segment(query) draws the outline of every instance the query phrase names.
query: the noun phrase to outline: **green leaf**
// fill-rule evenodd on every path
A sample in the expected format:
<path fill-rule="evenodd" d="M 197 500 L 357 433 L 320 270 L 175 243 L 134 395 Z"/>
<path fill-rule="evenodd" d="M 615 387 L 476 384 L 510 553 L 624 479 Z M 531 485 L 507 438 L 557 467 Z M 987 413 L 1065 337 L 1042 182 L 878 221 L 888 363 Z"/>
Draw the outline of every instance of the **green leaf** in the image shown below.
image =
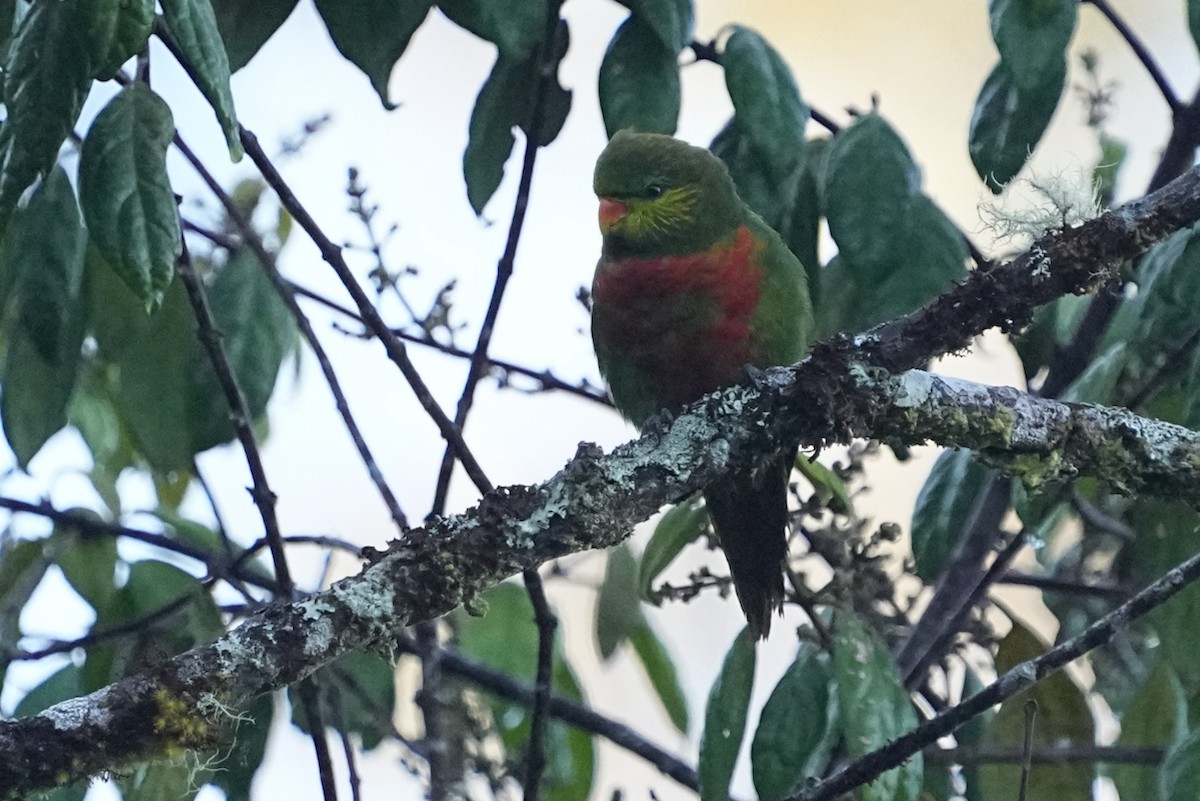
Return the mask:
<path fill-rule="evenodd" d="M 457 643 L 462 652 L 523 681 L 531 681 L 537 671 L 538 633 L 526 591 L 514 583 L 503 583 L 483 595 L 488 610 L 484 618 L 473 617 L 460 610 L 453 615 Z M 594 771 L 594 745 L 589 735 L 552 720 L 547 730 L 546 754 L 548 761 L 542 787 L 546 797 L 555 801 L 571 801 L 589 796 Z M 527 707 L 497 698 L 490 698 L 493 719 L 510 756 L 521 754 L 528 743 L 529 713 Z M 556 691 L 576 700 L 583 701 L 583 693 L 556 639 L 553 658 L 552 683 Z"/>
<path fill-rule="evenodd" d="M 375 654 L 350 652 L 317 672 L 317 682 L 324 692 L 334 694 L 338 702 L 326 715 L 326 725 L 340 732 L 351 732 L 359 735 L 363 750 L 371 751 L 393 731 L 392 718 L 395 705 L 395 669 L 390 662 Z M 292 700 L 292 720 L 302 731 L 311 734 L 312 730 L 304 710 L 304 705 Z M 335 721 L 331 716 L 335 711 L 339 715 Z"/>
<path fill-rule="evenodd" d="M 990 710 L 973 718 L 962 726 L 956 733 L 956 738 L 962 748 L 979 748 L 996 714 Z M 962 779 L 965 786 L 965 798 L 969 801 L 980 801 L 979 784 L 979 763 L 962 765 Z M 968 666 L 963 679 L 962 698 L 967 699 L 983 690 L 986 685 L 975 670 Z"/>
<path fill-rule="evenodd" d="M 1025 702 L 1031 698 L 1037 702 L 1038 710 L 1033 732 L 1034 748 L 1064 743 L 1091 745 L 1094 741 L 1094 725 L 1085 697 L 1066 672 L 1058 672 L 1044 679 L 1030 689 L 1012 697 L 1002 704 L 984 738 L 986 745 L 1019 747 L 1025 736 Z M 1029 777 L 1029 798 L 1062 801 L 1091 801 L 1095 766 L 1077 763 L 1064 765 L 1039 765 Z M 1000 643 L 995 660 L 996 672 L 1002 673 L 1045 652 L 1046 646 L 1036 635 L 1018 620 L 1013 620 L 1013 627 Z M 987 763 L 979 769 L 980 797 L 984 801 L 1010 801 L 1020 779 L 1021 765 Z"/>
<path fill-rule="evenodd" d="M 1128 148 L 1125 143 L 1102 132 L 1099 138 L 1101 149 L 1101 154 L 1093 171 L 1093 183 L 1100 205 L 1106 208 L 1111 206 L 1115 197 L 1118 174 L 1128 154 Z"/>
<path fill-rule="evenodd" d="M 22 330 L 48 363 L 76 363 L 82 338 L 82 326 L 77 317 L 86 316 L 88 300 L 83 290 L 86 238 L 73 188 L 65 172 L 57 165 L 38 188 L 25 209 L 19 211 L 20 224 L 12 230 L 5 256 L 18 272 L 15 302 Z"/>
<path fill-rule="evenodd" d="M 676 54 L 667 49 L 648 25 L 635 16 L 630 16 L 617 30 L 606 51 L 599 72 L 599 100 L 608 137 L 623 129 L 666 134 L 675 133 L 681 102 L 680 77 Z"/>
<path fill-rule="evenodd" d="M 938 457 L 915 502 L 911 526 L 912 547 L 917 574 L 927 583 L 935 581 L 941 574 L 973 513 L 981 492 L 993 476 L 994 472 L 977 461 L 972 450 L 944 450 Z"/>
<path fill-rule="evenodd" d="M 1117 384 L 1128 359 L 1130 349 L 1123 343 L 1116 343 L 1091 361 L 1083 372 L 1061 393 L 1060 398 L 1064 402 L 1087 403 L 1113 403 Z"/>
<path fill-rule="evenodd" d="M 1188 26 L 1193 40 L 1200 48 L 1200 0 L 1187 0 L 1187 8 Z"/>
<path fill-rule="evenodd" d="M 212 5 L 228 59 L 230 72 L 236 72 L 249 62 L 275 31 L 279 29 L 295 8 L 299 0 L 257 0 L 253 3 L 242 0 L 212 0 Z"/>
<path fill-rule="evenodd" d="M 765 157 L 753 144 L 736 116 L 725 125 L 712 142 L 710 148 L 727 166 L 743 201 L 777 232 L 786 230 L 801 182 L 802 169 L 782 177 L 768 163 Z"/>
<path fill-rule="evenodd" d="M 1023 88 L 1018 86 L 1008 71 L 1007 61 L 998 63 L 986 80 L 977 99 L 970 123 L 968 138 L 968 150 L 977 173 L 994 193 L 998 193 L 1015 177 L 1039 142 L 1054 113 L 1065 85 L 1066 59 L 1060 59 L 1041 73 L 1041 83 Z"/>
<path fill-rule="evenodd" d="M 266 272 L 248 249 L 234 255 L 218 272 L 207 292 L 209 303 L 217 330 L 221 332 L 224 351 L 245 398 L 252 421 L 263 418 L 283 361 L 297 339 L 294 320 Z M 191 430 L 191 449 L 195 454 L 233 439 L 236 433 L 231 420 L 229 403 L 220 386 L 207 354 L 197 345 L 195 351 L 196 369 L 192 371 L 193 382 L 188 423 Z"/>
<path fill-rule="evenodd" d="M 775 687 L 762 711 L 751 747 L 752 773 L 755 787 L 761 801 L 778 801 L 796 793 L 808 778 L 822 776 L 829 762 L 832 751 L 841 733 L 836 689 L 829 657 L 811 643 L 801 642 L 796 658 Z"/>
<path fill-rule="evenodd" d="M 802 99 L 790 70 L 776 51 L 755 31 L 736 25 L 725 46 L 722 59 L 726 84 L 740 129 L 745 132 L 752 146 L 761 154 L 770 170 L 778 177 L 790 173 L 802 163 L 805 143 L 804 132 L 809 116 L 809 109 Z"/>
<path fill-rule="evenodd" d="M 644 22 L 656 35 L 671 54 L 678 54 L 691 40 L 694 23 L 694 14 L 691 0 L 617 0 L 632 11 L 633 16 Z"/>
<path fill-rule="evenodd" d="M 256 697 L 243 712 L 237 726 L 231 749 L 210 781 L 225 792 L 226 801 L 250 801 L 250 790 L 255 773 L 262 762 L 274 712 L 274 701 L 271 693 Z"/>
<path fill-rule="evenodd" d="M 671 507 L 660 519 L 641 556 L 638 577 L 638 589 L 641 599 L 657 604 L 661 603 L 661 595 L 653 589 L 653 582 L 667 567 L 684 547 L 704 534 L 708 528 L 708 516 L 699 495 Z"/>
<path fill-rule="evenodd" d="M 503 177 L 505 165 L 516 141 L 512 130 L 520 118 L 526 88 L 522 79 L 523 72 L 518 64 L 500 55 L 479 93 L 470 119 L 468 143 L 464 154 L 463 165 L 469 202 L 477 215 L 482 215 L 484 208 L 498 187 Z"/>
<path fill-rule="evenodd" d="M 877 749 L 917 726 L 917 717 L 888 648 L 860 617 L 846 610 L 837 610 L 835 617 L 834 640 L 834 665 L 839 707 L 844 733 L 844 742 L 851 757 L 858 757 Z M 861 801 L 917 801 L 922 785 L 923 763 L 919 753 L 903 765 L 887 772 L 860 790 Z"/>
<path fill-rule="evenodd" d="M 704 730 L 700 742 L 698 771 L 701 801 L 727 801 L 730 782 L 743 738 L 756 661 L 755 637 L 748 627 L 740 632 L 726 655 L 721 671 L 709 694 L 706 706 Z"/>
<path fill-rule="evenodd" d="M 210 0 L 162 0 L 165 21 L 168 29 L 191 68 L 199 89 L 209 102 L 224 133 L 231 158 L 235 161 L 241 160 L 243 152 L 230 84 L 230 66 L 212 5 Z"/>
<path fill-rule="evenodd" d="M 83 144 L 79 166 L 80 200 L 91 239 L 100 254 L 148 308 L 158 307 L 174 273 L 175 261 L 181 252 L 179 223 L 175 199 L 166 171 L 165 154 L 175 131 L 171 113 L 165 102 L 142 83 L 135 83 L 118 93 L 96 117 Z"/>
<path fill-rule="evenodd" d="M 687 699 L 680 684 L 676 668 L 669 652 L 647 621 L 643 619 L 640 624 L 629 633 L 629 641 L 638 657 L 654 691 L 672 723 L 680 733 L 687 735 L 689 723 L 689 713 Z"/>
<path fill-rule="evenodd" d="M 837 512 L 847 512 L 852 509 L 852 501 L 848 490 L 844 482 L 829 468 L 815 460 L 811 460 L 801 452 L 795 460 L 795 467 L 812 485 L 816 494 L 822 505 L 826 506 Z"/>
<path fill-rule="evenodd" d="M 91 83 L 87 52 L 74 2 L 38 2 L 31 5 L 18 26 L 4 66 L 4 102 L 8 116 L 0 133 L 0 231 L 4 226 L 20 196 L 39 174 L 46 174 L 55 163 L 59 149 L 75 124 Z"/>
<path fill-rule="evenodd" d="M 425 19 L 435 0 L 358 0 L 352 4 L 338 0 L 317 0 L 316 5 L 331 37 L 340 52 L 367 76 L 385 108 L 391 109 L 396 107 L 388 98 L 388 82 L 393 68 L 406 49 L 413 34 Z"/>
<path fill-rule="evenodd" d="M 1158 798 L 1162 801 L 1192 801 L 1200 796 L 1200 727 L 1190 732 L 1176 743 L 1167 751 L 1160 769 Z"/>
<path fill-rule="evenodd" d="M 0 535 L 0 653 L 8 653 L 15 648 L 21 636 L 20 615 L 50 566 L 50 560 L 44 556 L 45 540 L 15 540 L 9 535 Z M 0 685 L 2 687 L 10 661 L 7 656 L 0 656 Z"/>
<path fill-rule="evenodd" d="M 518 60 L 534 56 L 541 41 L 547 15 L 547 0 L 511 0 L 505 3 L 496 3 L 491 0 L 439 0 L 438 6 L 452 21 L 480 37 L 497 45 L 502 56 Z"/>
<path fill-rule="evenodd" d="M 51 436 L 66 425 L 68 404 L 77 379 L 81 348 L 86 328 L 89 300 L 84 271 L 85 235 L 70 182 L 61 168 L 54 168 L 38 188 L 26 208 L 18 210 L 9 228 L 4 255 L 11 263 L 19 325 L 11 332 L 5 359 L 0 400 L 0 414 L 8 441 L 23 469 Z"/>
<path fill-rule="evenodd" d="M 1159 661 L 1131 704 L 1121 717 L 1121 732 L 1117 745 L 1135 747 L 1168 746 L 1180 739 L 1187 729 L 1187 703 L 1178 679 L 1166 662 Z M 1122 799 L 1157 799 L 1159 773 L 1152 766 L 1131 764 L 1117 764 L 1109 767 L 1108 773 L 1115 784 Z"/>
<path fill-rule="evenodd" d="M 1076 23 L 1078 0 L 989 0 L 989 15 L 992 37 L 1015 85 L 1023 89 L 1032 89 L 1042 84 L 1045 74 L 1060 67 Z"/>
<path fill-rule="evenodd" d="M 1165 354 L 1174 352 L 1200 328 L 1200 313 L 1194 300 L 1200 289 L 1200 238 L 1193 229 L 1174 236 L 1157 246 L 1146 255 L 1138 270 L 1139 300 L 1138 322 L 1133 334 L 1133 346 L 1142 362 L 1155 362 Z"/>
<path fill-rule="evenodd" d="M 100 80 L 109 80 L 126 61 L 146 49 L 149 37 L 153 28 L 155 4 L 154 0 L 91 0 L 77 4 L 84 32 L 88 58 L 92 67 L 91 75 Z"/>
<path fill-rule="evenodd" d="M 822 315 L 819 321 L 824 332 L 857 332 L 915 310 L 965 276 L 967 251 L 961 235 L 946 215 L 925 196 L 920 195 L 909 205 L 909 230 L 892 243 L 893 251 L 874 265 L 862 265 L 841 254 L 821 271 Z"/>
<path fill-rule="evenodd" d="M 50 551 L 63 574 L 74 590 L 93 608 L 99 610 L 107 606 L 116 590 L 115 573 L 118 557 L 115 538 L 109 536 L 84 534 L 74 526 L 58 525 L 50 541 Z M 99 519 L 96 515 L 85 510 L 75 510 L 79 514 Z"/>
<path fill-rule="evenodd" d="M 806 268 L 810 296 L 814 307 L 819 307 L 822 302 L 820 295 L 820 262 L 819 254 L 822 217 L 820 187 L 822 183 L 826 160 L 831 140 L 827 136 L 808 140 L 805 149 L 805 159 L 795 190 L 790 213 L 781 218 L 779 232 L 791 250 Z"/>
<path fill-rule="evenodd" d="M 609 660 L 621 644 L 631 635 L 632 631 L 645 623 L 640 607 L 641 602 L 637 592 L 637 562 L 627 544 L 623 543 L 610 549 L 607 558 L 605 577 L 597 595 L 595 621 L 595 634 L 597 647 L 603 660 Z"/>
<path fill-rule="evenodd" d="M 168 289 L 161 306 L 142 326 L 136 339 L 122 352 L 118 363 L 120 370 L 116 402 L 122 421 L 139 451 L 156 471 L 162 474 L 189 470 L 193 458 L 191 429 L 184 422 L 188 420 L 192 409 L 193 372 L 197 369 L 195 322 L 182 286 L 176 280 Z"/>
<path fill-rule="evenodd" d="M 904 143 L 884 120 L 875 113 L 863 116 L 833 137 L 826 163 L 823 185 L 823 201 L 830 231 L 843 259 L 871 275 L 876 267 L 888 267 L 894 263 L 898 248 L 909 238 L 914 201 L 919 195 L 920 175 Z"/>
<path fill-rule="evenodd" d="M 13 718 L 28 717 L 39 713 L 59 702 L 83 695 L 85 691 L 82 681 L 82 669 L 74 665 L 69 665 L 57 671 L 27 693 L 16 706 L 13 712 Z"/>

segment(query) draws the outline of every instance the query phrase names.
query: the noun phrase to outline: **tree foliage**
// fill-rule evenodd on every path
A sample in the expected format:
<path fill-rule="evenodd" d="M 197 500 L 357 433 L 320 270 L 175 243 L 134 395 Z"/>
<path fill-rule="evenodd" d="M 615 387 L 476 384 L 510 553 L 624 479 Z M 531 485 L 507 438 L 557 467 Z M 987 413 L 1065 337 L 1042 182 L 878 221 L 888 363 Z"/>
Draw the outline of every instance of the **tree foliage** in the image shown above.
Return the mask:
<path fill-rule="evenodd" d="M 1060 201 L 1031 234 L 1025 253 L 987 255 L 948 216 L 923 184 L 918 159 L 881 107 L 849 114 L 844 125 L 813 108 L 770 34 L 736 24 L 696 41 L 692 0 L 620 0 L 629 13 L 611 35 L 594 80 L 606 133 L 628 128 L 674 134 L 681 114 L 681 64 L 711 61 L 722 70 L 733 114 L 711 142 L 745 198 L 807 265 L 821 335 L 835 344 L 807 367 L 837 378 L 829 354 L 905 339 L 919 363 L 961 345 L 923 350 L 982 332 L 931 302 L 963 284 L 1007 311 L 1001 325 L 1019 355 L 1027 384 L 971 407 L 969 387 L 943 419 L 896 436 L 894 418 L 845 396 L 812 413 L 827 427 L 806 447 L 856 439 L 832 467 L 802 451 L 795 474 L 788 603 L 803 610 L 794 660 L 753 710 L 756 645 L 747 631 L 723 647 L 722 665 L 702 711 L 689 708 L 675 655 L 648 610 L 730 590 L 719 558 L 680 581 L 677 560 L 711 538 L 703 503 L 694 495 L 664 511 L 644 547 L 616 544 L 608 553 L 591 618 L 558 620 L 558 628 L 591 630 L 601 660 L 633 659 L 658 710 L 681 733 L 700 727 L 695 765 L 587 707 L 588 683 L 562 644 L 536 568 L 512 553 L 564 555 L 597 544 L 593 531 L 475 552 L 482 584 L 464 588 L 447 551 L 405 575 L 428 592 L 428 607 L 396 609 L 343 583 L 338 607 L 293 582 L 258 447 L 268 434 L 267 411 L 288 356 L 311 349 L 330 383 L 361 457 L 397 523 L 398 544 L 388 553 L 355 550 L 374 570 L 455 524 L 436 519 L 444 511 L 446 480 L 427 528 L 410 528 L 346 405 L 302 302 L 335 303 L 282 277 L 275 259 L 298 224 L 340 274 L 357 308 L 340 310 L 381 341 L 447 440 L 447 466 L 460 461 L 484 500 L 462 523 L 477 530 L 524 518 L 541 503 L 537 488 L 492 489 L 462 434 L 478 381 L 490 377 L 534 381 L 535 390 L 606 399 L 586 383 L 491 359 L 489 346 L 528 200 L 529 170 L 570 119 L 579 87 L 564 88 L 558 75 L 572 36 L 558 0 L 315 3 L 336 50 L 360 70 L 387 108 L 390 76 L 434 10 L 496 48 L 494 63 L 473 104 L 462 161 L 466 198 L 482 217 L 518 151 L 525 152 L 508 251 L 501 260 L 488 317 L 472 350 L 460 350 L 438 334 L 447 328 L 449 283 L 431 312 L 390 329 L 357 280 L 397 280 L 383 271 L 356 278 L 236 115 L 231 75 L 253 59 L 297 6 L 296 0 L 0 0 L 4 121 L 0 124 L 0 423 L 19 470 L 26 470 L 62 431 L 76 431 L 91 455 L 92 509 L 63 510 L 0 490 L 0 506 L 54 523 L 42 538 L 22 535 L 12 523 L 0 538 L 0 681 L 13 663 L 72 655 L 41 683 L 22 692 L 1 736 L 56 705 L 106 688 L 144 688 L 240 625 L 245 639 L 290 611 L 330 628 L 300 626 L 260 647 L 286 667 L 254 678 L 222 677 L 239 709 L 221 691 L 196 696 L 166 685 L 124 713 L 139 717 L 157 745 L 139 741 L 131 754 L 62 738 L 71 769 L 39 780 L 38 765 L 8 765 L 0 754 L 0 798 L 46 790 L 56 799 L 82 799 L 89 775 L 110 770 L 124 798 L 192 797 L 204 783 L 248 799 L 275 710 L 267 691 L 286 692 L 293 726 L 312 735 L 320 764 L 328 764 L 325 732 L 334 730 L 362 752 L 399 742 L 412 762 L 424 766 L 431 797 L 600 798 L 598 742 L 608 739 L 654 763 L 705 800 L 730 798 L 730 783 L 748 742 L 749 772 L 760 799 L 828 798 L 840 786 L 860 799 L 1011 799 L 1021 778 L 1021 748 L 1033 797 L 1092 798 L 1097 778 L 1110 777 L 1121 798 L 1193 798 L 1200 773 L 1195 621 L 1200 589 L 1179 580 L 1149 607 L 1122 605 L 1137 589 L 1188 563 L 1197 550 L 1196 504 L 1168 497 L 1149 475 L 1127 475 L 1096 416 L 1080 415 L 1072 441 L 1100 454 L 1079 469 L 1067 445 L 1044 454 L 994 444 L 1015 430 L 1048 438 L 1051 427 L 1021 417 L 1037 399 L 1120 408 L 1184 428 L 1200 427 L 1200 243 L 1194 190 L 1131 232 L 1113 229 L 1088 238 Z M 1079 0 L 990 0 L 990 31 L 999 56 L 979 91 L 965 144 L 982 188 L 1007 193 L 1027 173 L 1071 75 L 1099 82 L 1096 55 L 1070 65 Z M 171 106 L 150 79 L 153 58 L 175 61 L 212 109 L 232 160 L 248 155 L 260 175 L 228 190 L 209 183 L 223 211 L 197 221 L 178 199 L 167 155 L 174 149 L 208 175 L 178 134 Z M 236 441 L 249 464 L 265 535 L 259 540 L 180 508 L 187 488 L 201 483 L 196 457 Z M 872 524 L 855 507 L 876 452 L 928 439 L 958 448 L 933 464 L 911 519 Z M 94 614 L 88 634 L 76 642 L 37 644 L 19 616 L 56 569 Z M 1164 94 L 1176 126 L 1149 191 L 1160 189 L 1189 166 L 1200 140 L 1200 101 L 1180 101 L 1156 64 L 1105 2 L 1090 2 L 1118 26 Z M 433 399 L 407 356 L 406 341 L 472 362 L 470 377 L 452 419 Z M 953 723 L 959 728 L 954 750 L 929 740 L 885 763 L 879 755 L 914 732 L 926 710 L 965 710 L 990 678 L 1000 704 Z M 1081 293 L 1045 299 L 1008 294 L 1002 262 L 1035 264 L 1032 282 L 1062 268 L 1043 243 L 1071 254 L 1089 277 L 1068 285 Z M 1090 186 L 1102 205 L 1115 205 L 1114 184 L 1124 153 L 1156 142 L 1117 142 L 1106 131 L 1104 93 L 1089 95 L 1090 125 L 1101 153 Z M 1058 643 L 1044 643 L 1030 623 L 991 598 L 1004 580 L 1036 587 L 1058 625 Z M 148 477 L 155 490 L 155 531 L 129 527 L 118 478 Z M 1029 664 L 1059 666 L 1116 609 L 1118 625 L 1084 643 L 1095 677 L 1089 686 L 1064 672 L 1022 678 Z M 1187 432 L 1121 422 L 1122 452 L 1190 443 Z M 919 364 L 871 363 L 869 357 L 842 366 L 868 390 Z M 394 657 L 412 654 L 421 667 L 420 693 L 396 692 Z M 352 640 L 374 649 L 341 653 L 340 638 L 382 619 L 401 626 Z M 1096 744 L 1101 699 L 1122 726 L 1112 747 Z M 1200 3 L 1164 7 L 1196 36 Z M 418 735 L 396 729 L 393 711 L 416 708 L 422 721 Z M 556 480 L 585 484 L 588 449 Z M 917 311 L 932 319 L 942 337 L 916 343 Z M 374 212 L 352 181 L 353 210 L 369 226 Z M 1021 550 L 1036 558 L 1036 572 L 1016 572 L 1011 561 Z M 182 751 L 202 755 L 190 769 L 162 758 Z M 91 94 L 107 98 L 95 117 L 80 118 Z M 152 546 L 133 559 L 118 543 L 138 540 Z M 508 582 L 485 586 L 525 568 L 526 590 Z M 429 624 L 447 597 L 461 607 Z"/>

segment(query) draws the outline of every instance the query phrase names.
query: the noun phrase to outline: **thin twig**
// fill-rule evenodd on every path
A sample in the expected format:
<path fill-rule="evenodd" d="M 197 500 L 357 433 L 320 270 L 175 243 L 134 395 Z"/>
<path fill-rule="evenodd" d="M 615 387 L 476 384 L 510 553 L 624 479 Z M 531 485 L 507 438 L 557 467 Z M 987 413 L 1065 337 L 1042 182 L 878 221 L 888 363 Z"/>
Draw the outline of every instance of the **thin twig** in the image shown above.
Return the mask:
<path fill-rule="evenodd" d="M 358 282 L 344 258 L 340 248 L 326 236 L 295 195 L 262 149 L 255 135 L 243 126 L 239 128 L 244 148 L 267 182 L 278 195 L 283 206 L 309 236 L 317 247 L 323 258 L 333 269 L 353 300 L 364 323 L 383 345 L 390 360 L 399 368 L 420 404 L 437 427 L 443 438 L 453 445 L 458 459 L 480 492 L 486 493 L 492 489 L 491 483 L 464 440 L 461 432 L 441 408 L 408 356 L 404 343 L 393 334 Z"/>
<path fill-rule="evenodd" d="M 1158 88 L 1173 115 L 1179 113 L 1182 108 L 1182 104 L 1173 90 L 1150 52 L 1123 19 L 1112 9 L 1107 0 L 1087 0 L 1108 20 L 1126 42 Z"/>
<path fill-rule="evenodd" d="M 923 723 L 877 750 L 846 764 L 828 777 L 793 797 L 790 801 L 827 801 L 873 780 L 886 771 L 900 765 L 910 757 L 980 714 L 1058 671 L 1074 660 L 1109 641 L 1133 621 L 1144 616 L 1177 594 L 1200 577 L 1200 553 L 1178 565 L 1114 610 L 1097 620 L 1080 634 L 1036 658 L 1018 664 L 981 691 Z"/>
<path fill-rule="evenodd" d="M 352 801 L 362 801 L 361 790 L 361 780 L 357 767 L 357 758 L 354 746 L 346 730 L 339 730 L 339 734 L 347 767 L 348 779 L 350 785 Z"/>
<path fill-rule="evenodd" d="M 176 134 L 172 142 L 220 202 L 230 220 L 242 235 L 242 244 L 250 249 L 267 273 L 314 355 L 334 399 L 336 407 L 374 486 L 387 507 L 394 522 L 401 531 L 408 529 L 407 519 L 394 494 L 385 479 L 352 413 L 331 361 L 310 322 L 296 300 L 294 286 L 279 273 L 275 258 L 266 248 L 258 234 L 230 196 L 180 136 Z M 199 228 L 192 226 L 199 234 Z"/>
<path fill-rule="evenodd" d="M 1129 593 L 1115 586 L 1081 584 L 1052 577 L 1034 575 L 1013 571 L 1009 571 L 995 583 L 1010 585 L 1031 587 L 1045 591 L 1099 598 L 1119 602 L 1128 598 Z"/>
<path fill-rule="evenodd" d="M 314 745 L 324 801 L 337 801 L 337 794 L 331 756 L 327 740 L 322 710 L 314 681 L 311 677 L 301 681 L 297 686 L 297 692 L 306 716 L 311 738 Z"/>
<path fill-rule="evenodd" d="M 276 496 L 270 488 L 256 439 L 250 424 L 251 419 L 246 400 L 226 354 L 201 282 L 195 271 L 186 242 L 181 238 L 181 254 L 178 264 L 178 272 L 191 304 L 198 328 L 197 335 L 208 356 L 230 409 L 230 417 L 250 470 L 252 481 L 250 492 L 262 518 L 277 580 L 288 598 L 293 586 L 275 510 Z"/>
<path fill-rule="evenodd" d="M 414 699 L 421 711 L 424 728 L 421 744 L 429 769 L 429 781 L 428 794 L 430 801 L 441 801 L 449 797 L 456 778 L 447 759 L 449 751 L 443 732 L 441 709 L 442 698 L 441 663 L 441 651 L 437 621 L 422 621 L 416 626 L 418 653 L 421 663 L 421 688 Z"/>
<path fill-rule="evenodd" d="M 104 521 L 90 515 L 74 511 L 59 510 L 46 502 L 34 503 L 6 497 L 0 497 L 0 507 L 14 512 L 33 514 L 50 520 L 57 525 L 73 527 L 90 535 L 98 535 L 135 540 L 193 559 L 204 565 L 212 576 L 228 581 L 233 578 L 254 586 L 274 592 L 278 589 L 276 583 L 251 571 L 233 569 L 220 554 L 194 546 L 182 540 L 159 534 Z"/>

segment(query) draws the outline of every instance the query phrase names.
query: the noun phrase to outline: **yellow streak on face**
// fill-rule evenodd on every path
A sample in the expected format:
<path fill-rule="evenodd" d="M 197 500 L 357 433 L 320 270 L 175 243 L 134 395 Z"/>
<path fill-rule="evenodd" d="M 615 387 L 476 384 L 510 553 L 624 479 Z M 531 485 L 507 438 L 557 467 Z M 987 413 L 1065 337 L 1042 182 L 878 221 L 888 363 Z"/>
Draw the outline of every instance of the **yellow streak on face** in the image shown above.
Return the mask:
<path fill-rule="evenodd" d="M 638 236 L 654 232 L 664 232 L 692 219 L 692 210 L 695 205 L 698 194 L 696 188 L 687 186 L 669 188 L 658 198 L 634 201 L 630 203 L 629 210 L 624 220 L 625 228 L 629 235 Z"/>

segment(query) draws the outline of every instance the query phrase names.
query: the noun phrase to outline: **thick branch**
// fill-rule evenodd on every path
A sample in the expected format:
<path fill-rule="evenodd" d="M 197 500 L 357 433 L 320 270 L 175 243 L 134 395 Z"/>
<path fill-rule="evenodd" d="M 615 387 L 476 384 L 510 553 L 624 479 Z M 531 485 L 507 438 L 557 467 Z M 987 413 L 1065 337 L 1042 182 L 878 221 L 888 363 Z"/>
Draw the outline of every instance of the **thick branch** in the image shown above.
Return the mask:
<path fill-rule="evenodd" d="M 1073 229 L 1052 233 L 1011 264 L 980 272 L 921 311 L 853 340 L 842 338 L 818 346 L 804 364 L 763 373 L 752 386 L 734 386 L 708 397 L 674 420 L 661 420 L 638 439 L 605 456 L 588 444 L 560 474 L 541 486 L 504 488 L 487 494 L 476 509 L 408 533 L 360 574 L 302 602 L 270 608 L 217 640 L 92 694 L 57 705 L 34 717 L 0 724 L 0 787 L 15 796 L 182 747 L 209 747 L 212 742 L 185 739 L 206 727 L 168 725 L 183 714 L 216 727 L 223 711 L 266 691 L 298 681 L 349 650 L 386 650 L 401 627 L 445 613 L 461 603 L 473 608 L 480 593 L 504 578 L 570 553 L 612 545 L 663 505 L 685 497 L 730 471 L 797 442 L 816 445 L 869 435 L 912 444 L 929 438 L 986 452 L 998 465 L 1036 483 L 1091 472 L 1121 491 L 1145 491 L 1200 503 L 1200 437 L 1185 429 L 1140 418 L 1127 411 L 1040 400 L 1007 388 L 988 388 L 920 373 L 889 374 L 968 344 L 971 337 L 996 324 L 1008 328 L 1029 316 L 1032 307 L 1066 292 L 1082 292 L 1112 277 L 1121 261 L 1135 257 L 1170 233 L 1200 218 L 1200 172 L 1194 169 L 1158 192 Z M 870 769 L 904 756 L 903 751 L 870 761 Z M 916 749 L 933 742 L 904 740 Z M 820 787 L 826 793 L 847 775 Z M 1092 634 L 1088 648 L 1106 640 Z M 1183 585 L 1176 575 L 1170 592 Z"/>
<path fill-rule="evenodd" d="M 1105 478 L 1122 491 L 1146 491 L 1183 498 L 1200 506 L 1200 435 L 1173 425 L 1146 420 L 1124 410 L 1067 404 L 914 371 L 897 377 L 854 364 L 840 368 L 811 361 L 762 374 L 754 386 L 736 386 L 708 397 L 683 415 L 650 428 L 646 435 L 606 455 L 586 444 L 562 472 L 541 486 L 504 488 L 485 496 L 477 508 L 408 533 L 360 574 L 306 600 L 269 609 L 213 642 L 86 697 L 65 702 L 29 719 L 0 724 L 0 786 L 25 793 L 182 745 L 160 727 L 165 703 L 183 700 L 197 718 L 301 679 L 349 650 L 386 650 L 401 627 L 441 615 L 462 603 L 473 609 L 481 592 L 507 577 L 570 553 L 613 545 L 663 505 L 689 495 L 728 471 L 796 440 L 811 444 L 854 436 L 880 435 L 914 443 L 923 439 L 914 432 L 932 432 L 944 443 L 968 446 L 995 456 L 998 463 L 1040 481 L 1085 472 Z"/>

